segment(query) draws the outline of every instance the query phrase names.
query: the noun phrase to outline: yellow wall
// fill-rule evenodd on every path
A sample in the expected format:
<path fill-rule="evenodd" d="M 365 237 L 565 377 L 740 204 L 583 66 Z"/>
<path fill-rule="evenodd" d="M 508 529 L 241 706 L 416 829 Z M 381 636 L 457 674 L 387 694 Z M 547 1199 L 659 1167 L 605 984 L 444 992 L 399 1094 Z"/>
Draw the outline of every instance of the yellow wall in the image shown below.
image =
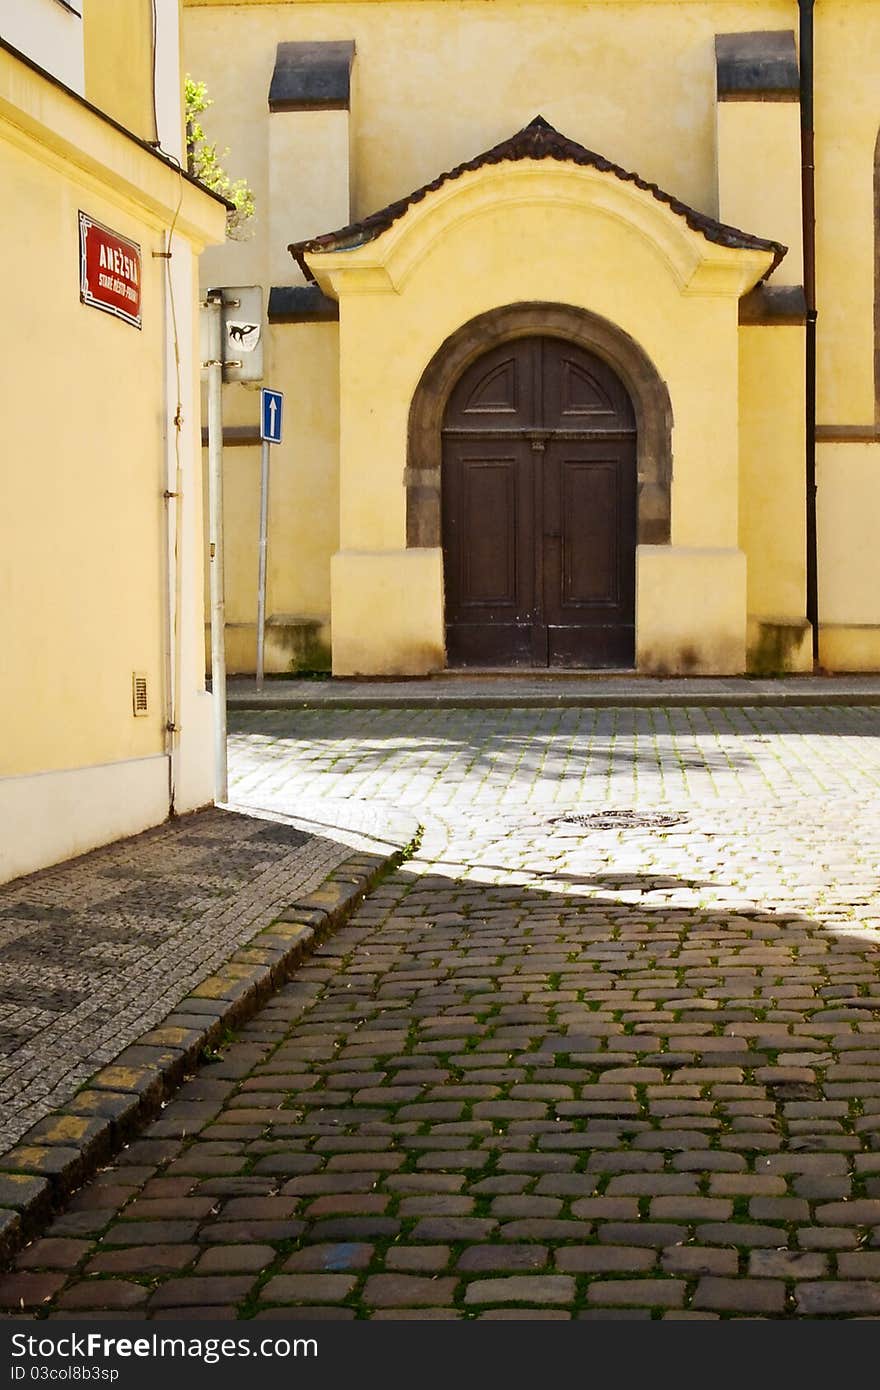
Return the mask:
<path fill-rule="evenodd" d="M 806 556 L 804 484 L 805 436 L 804 403 L 804 327 L 763 325 L 740 327 L 740 543 L 748 558 L 748 612 L 754 618 L 777 624 L 797 623 L 804 618 L 806 597 Z"/>
<path fill-rule="evenodd" d="M 273 112 L 269 118 L 270 194 L 267 207 L 270 283 L 276 285 L 303 282 L 304 276 L 286 249 L 290 243 L 319 235 L 330 227 L 343 227 L 351 220 L 348 111 L 318 110 L 299 112 Z"/>
<path fill-rule="evenodd" d="M 32 403 L 4 416 L 4 454 L 15 463 L 6 476 L 2 556 L 5 672 L 0 688 L 0 724 L 17 735 L 3 742 L 3 774 L 140 756 L 161 750 L 162 600 L 162 371 L 161 262 L 150 260 L 150 250 L 159 244 L 154 230 L 68 175 L 15 148 L 0 143 L 0 166 L 7 191 L 0 239 L 9 250 L 3 261 L 16 266 L 5 287 L 8 322 L 26 324 L 27 353 L 11 354 L 4 367 L 4 390 L 10 401 Z M 79 303 L 78 211 L 80 207 L 142 246 L 144 322 L 143 331 Z M 133 719 L 131 709 L 131 671 L 146 670 L 153 695 L 153 716 Z M 20 240 L 16 208 L 28 208 L 29 237 Z"/>
<path fill-rule="evenodd" d="M 740 327 L 740 503 L 739 510 L 740 544 L 747 557 L 748 668 L 759 674 L 810 670 L 812 665 L 811 631 L 806 621 L 806 514 L 805 501 L 804 328 L 798 325 L 764 325 Z"/>
<path fill-rule="evenodd" d="M 0 686 L 0 726 L 15 734 L 2 740 L 2 775 L 43 772 L 147 757 L 164 749 L 165 477 L 165 321 L 164 262 L 150 255 L 161 248 L 181 187 L 179 177 L 96 116 L 6 55 L 0 55 L 0 177 L 7 192 L 0 214 L 0 251 L 6 267 L 5 310 L 9 326 L 3 356 L 4 505 L 0 517 L 0 616 L 4 673 Z M 140 245 L 142 257 L 142 330 L 80 302 L 79 209 Z M 183 190 L 178 227 L 201 246 L 201 238 L 222 234 L 223 209 L 188 186 Z M 132 715 L 131 678 L 134 670 L 147 674 L 151 707 L 147 718 Z M 192 304 L 177 304 L 183 344 L 190 342 Z M 185 415 L 195 417 L 189 388 L 184 379 Z M 63 157 L 72 144 L 77 160 Z"/>
<path fill-rule="evenodd" d="M 332 560 L 333 608 L 333 670 L 336 675 L 426 674 L 443 668 L 445 661 L 442 554 L 439 550 L 422 548 L 405 551 L 365 554 L 350 551 L 337 553 Z"/>
<path fill-rule="evenodd" d="M 636 658 L 639 671 L 666 675 L 741 674 L 746 666 L 746 557 L 739 549 L 680 548 L 672 546 L 640 546 L 637 551 Z"/>
<path fill-rule="evenodd" d="M 880 444 L 829 444 L 820 445 L 817 458 L 818 514 L 821 564 L 820 575 L 823 597 L 822 620 L 829 625 L 880 625 L 880 548 L 877 543 L 877 522 L 880 515 Z"/>
<path fill-rule="evenodd" d="M 86 0 L 83 11 L 85 74 L 85 94 L 88 100 L 143 139 L 152 141 L 156 136 L 152 99 L 152 16 L 150 0 Z"/>
<path fill-rule="evenodd" d="M 874 246 L 873 168 L 880 117 L 877 83 L 877 55 L 880 50 L 880 6 L 863 0 L 825 0 L 815 8 L 816 92 L 815 96 L 817 220 L 817 284 L 818 420 L 820 425 L 870 425 L 875 419 L 873 350 Z"/>
<path fill-rule="evenodd" d="M 232 147 L 235 172 L 248 174 L 263 208 L 269 179 L 266 99 L 278 41 L 355 39 L 356 122 L 353 132 L 354 214 L 357 218 L 384 205 L 511 134 L 539 112 L 565 133 L 708 212 L 716 211 L 715 147 L 715 32 L 796 27 L 792 3 L 655 3 L 586 4 L 555 0 L 375 0 L 371 3 L 207 3 L 185 0 L 185 51 L 188 70 L 206 81 L 216 102 L 205 123 L 222 144 Z M 297 192 L 292 182 L 289 202 L 294 206 Z"/>
<path fill-rule="evenodd" d="M 880 113 L 877 95 L 876 55 L 880 46 L 880 8 L 854 0 L 836 0 L 816 7 L 816 122 L 818 366 L 817 410 L 819 426 L 870 428 L 878 418 L 875 387 L 873 311 L 876 267 L 874 163 Z M 817 454 L 820 622 L 820 661 L 827 668 L 845 670 L 880 670 L 880 576 L 874 527 L 880 501 L 880 447 L 868 443 L 820 443 Z"/>
<path fill-rule="evenodd" d="M 787 245 L 788 253 L 770 278 L 773 284 L 799 285 L 803 283 L 800 122 L 800 104 L 796 101 L 767 101 L 719 100 L 717 111 L 717 147 L 720 220 Z"/>
<path fill-rule="evenodd" d="M 820 636 L 820 662 L 830 669 L 857 671 L 880 669 L 880 552 L 877 545 L 877 519 L 880 514 L 880 444 L 821 444 L 817 460 L 819 553 L 822 602 Z"/>

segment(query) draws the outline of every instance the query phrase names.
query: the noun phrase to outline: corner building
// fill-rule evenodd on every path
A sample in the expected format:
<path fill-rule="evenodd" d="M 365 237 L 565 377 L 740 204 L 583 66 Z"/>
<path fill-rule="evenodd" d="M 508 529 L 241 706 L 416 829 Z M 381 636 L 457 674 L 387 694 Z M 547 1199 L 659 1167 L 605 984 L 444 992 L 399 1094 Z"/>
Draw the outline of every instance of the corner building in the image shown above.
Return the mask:
<path fill-rule="evenodd" d="M 334 674 L 409 675 L 448 669 L 567 668 L 703 674 L 811 671 L 816 642 L 820 665 L 839 672 L 880 670 L 880 448 L 875 361 L 879 5 L 876 0 L 734 3 L 658 0 L 365 0 L 185 1 L 185 63 L 215 97 L 209 129 L 254 187 L 258 210 L 253 238 L 205 254 L 205 284 L 262 284 L 268 309 L 267 384 L 286 390 L 286 441 L 272 452 L 268 669 L 299 670 L 331 657 Z M 244 386 L 226 386 L 227 636 L 231 670 L 253 670 L 259 459 L 256 396 Z M 811 389 L 811 321 L 815 326 L 815 396 Z"/>
<path fill-rule="evenodd" d="M 0 229 L 4 282 L 0 377 L 3 392 L 2 505 L 0 525 L 0 881 L 47 866 L 212 801 L 214 788 L 210 694 L 205 691 L 201 456 L 199 446 L 198 253 L 225 236 L 225 205 L 179 171 L 184 157 L 179 0 L 11 0 L 0 7 L 0 169 L 5 194 Z"/>

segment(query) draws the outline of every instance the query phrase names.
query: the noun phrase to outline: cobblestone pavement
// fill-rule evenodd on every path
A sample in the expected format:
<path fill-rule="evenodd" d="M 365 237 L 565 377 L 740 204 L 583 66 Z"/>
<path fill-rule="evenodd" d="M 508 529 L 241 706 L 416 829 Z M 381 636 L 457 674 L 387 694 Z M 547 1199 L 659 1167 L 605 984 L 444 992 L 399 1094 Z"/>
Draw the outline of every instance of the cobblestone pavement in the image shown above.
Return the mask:
<path fill-rule="evenodd" d="M 317 885 L 349 852 L 345 844 L 292 826 L 214 809 L 178 821 L 0 887 L 0 1151 L 8 1147 L 34 1123 L 70 1097 L 84 1081 L 146 1029 L 165 1016 L 184 995 L 267 923 L 292 897 Z"/>
<path fill-rule="evenodd" d="M 648 801 L 746 800 L 874 794 L 880 787 L 880 707 L 707 708 L 502 709 L 319 710 L 231 714 L 231 797 L 244 805 L 294 806 L 299 796 L 378 800 L 437 815 L 475 804 L 494 810 L 501 806 Z"/>
<path fill-rule="evenodd" d="M 426 831 L 419 854 L 390 877 L 212 1063 L 190 1080 L 150 1130 L 79 1195 L 0 1283 L 4 1305 L 62 1318 L 100 1309 L 139 1317 L 648 1318 L 875 1316 L 880 1312 L 880 710 L 313 712 L 236 716 L 232 729 L 237 801 L 279 810 L 320 789 L 417 809 Z M 606 812 L 641 811 L 645 825 Z M 564 813 L 600 818 L 572 825 Z"/>

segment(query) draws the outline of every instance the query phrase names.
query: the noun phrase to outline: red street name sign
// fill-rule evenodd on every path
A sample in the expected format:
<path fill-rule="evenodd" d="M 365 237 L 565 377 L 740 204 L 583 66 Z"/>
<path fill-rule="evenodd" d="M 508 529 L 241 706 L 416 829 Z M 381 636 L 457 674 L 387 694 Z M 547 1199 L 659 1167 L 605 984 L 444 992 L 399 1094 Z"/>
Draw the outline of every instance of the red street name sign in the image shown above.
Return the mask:
<path fill-rule="evenodd" d="M 80 297 L 83 303 L 112 314 L 137 327 L 141 328 L 141 250 L 138 244 L 114 232 L 80 211 L 79 216 L 80 251 Z"/>

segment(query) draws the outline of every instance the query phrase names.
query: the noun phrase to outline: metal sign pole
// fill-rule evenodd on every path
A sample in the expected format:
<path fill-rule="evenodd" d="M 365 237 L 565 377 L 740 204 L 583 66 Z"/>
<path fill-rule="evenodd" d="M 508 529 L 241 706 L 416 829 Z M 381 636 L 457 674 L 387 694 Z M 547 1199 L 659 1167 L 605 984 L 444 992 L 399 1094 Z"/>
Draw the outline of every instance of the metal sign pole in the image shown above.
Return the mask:
<path fill-rule="evenodd" d="M 263 438 L 261 456 L 260 524 L 259 535 L 259 567 L 257 609 L 256 690 L 261 691 L 263 687 L 264 671 L 264 652 L 266 605 L 267 543 L 270 442 Z"/>
<path fill-rule="evenodd" d="M 263 387 L 260 393 L 260 434 L 262 442 L 260 506 L 259 567 L 257 607 L 256 691 L 262 691 L 264 678 L 264 655 L 266 608 L 268 507 L 269 491 L 269 460 L 270 446 L 281 443 L 282 434 L 283 392 Z"/>
<path fill-rule="evenodd" d="M 227 757 L 224 560 L 223 541 L 222 396 L 223 347 L 222 342 L 222 298 L 212 296 L 206 301 L 205 310 L 208 320 L 207 401 L 209 510 L 209 560 L 211 627 L 211 660 L 214 727 L 215 780 L 215 800 L 224 804 L 228 797 Z"/>

